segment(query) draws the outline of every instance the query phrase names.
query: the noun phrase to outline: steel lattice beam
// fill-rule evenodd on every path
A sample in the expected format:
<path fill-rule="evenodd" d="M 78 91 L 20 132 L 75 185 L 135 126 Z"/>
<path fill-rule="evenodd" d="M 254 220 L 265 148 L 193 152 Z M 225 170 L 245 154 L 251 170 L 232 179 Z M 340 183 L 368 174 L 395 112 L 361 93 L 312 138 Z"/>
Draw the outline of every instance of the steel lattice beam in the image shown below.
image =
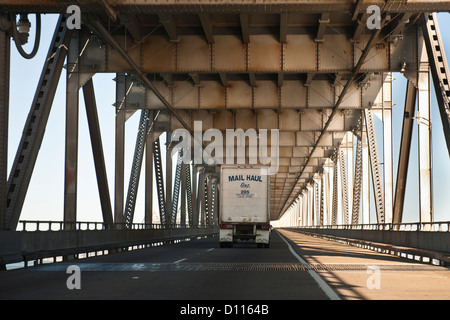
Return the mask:
<path fill-rule="evenodd" d="M 181 182 L 182 176 L 181 177 L 182 172 L 182 168 L 183 164 L 182 165 L 183 157 L 183 148 L 178 151 L 176 166 L 175 179 L 173 189 L 172 205 L 171 216 L 171 220 L 172 224 L 175 224 L 177 219 L 178 204 L 180 191 Z"/>
<path fill-rule="evenodd" d="M 379 161 L 377 144 L 375 132 L 375 127 L 372 112 L 371 110 L 365 110 L 365 117 L 367 132 L 370 161 L 372 173 L 373 188 L 374 192 L 378 223 L 385 223 L 384 198 L 384 191 L 382 179 L 381 174 L 381 170 L 379 166 Z"/>
<path fill-rule="evenodd" d="M 346 94 L 351 86 L 355 80 L 356 76 L 360 70 L 369 52 L 374 45 L 381 31 L 381 28 L 374 32 L 371 36 L 354 69 L 350 78 L 347 82 L 339 96 L 336 103 L 333 108 L 331 114 L 328 119 L 315 145 L 312 149 L 308 158 L 305 168 L 311 160 L 313 154 L 318 147 L 320 143 L 324 138 L 326 134 L 327 129 L 331 124 L 334 117 Z M 289 199 L 293 196 L 291 192 L 291 197 L 287 199 L 281 211 L 284 212 L 286 208 L 292 200 Z M 303 169 L 299 176 L 299 178 L 301 177 L 305 169 Z M 384 25 L 385 19 L 381 23 L 382 27 Z"/>
<path fill-rule="evenodd" d="M 89 13 L 97 13 L 105 10 L 113 21 L 120 12 L 135 13 L 164 13 L 168 12 L 182 14 L 210 13 L 219 12 L 227 14 L 245 13 L 249 14 L 260 13 L 271 14 L 284 12 L 318 14 L 324 12 L 341 12 L 352 17 L 356 18 L 358 14 L 365 11 L 369 5 L 373 4 L 383 6 L 385 11 L 390 13 L 436 11 L 448 11 L 448 1 L 412 0 L 405 1 L 393 0 L 387 1 L 373 0 L 365 1 L 358 6 L 355 12 L 355 0 L 301 0 L 294 2 L 290 0 L 278 0 L 258 1 L 250 0 L 216 1 L 212 4 L 210 0 L 200 0 L 193 2 L 189 0 L 168 0 L 161 4 L 157 1 L 135 0 L 110 0 L 106 1 L 90 0 L 78 1 L 82 11 Z M 67 9 L 67 1 L 53 0 L 3 0 L 2 4 L 5 10 L 10 10 L 20 13 L 27 12 L 58 13 Z"/>
<path fill-rule="evenodd" d="M 15 230 L 17 226 L 27 190 L 42 141 L 50 111 L 63 66 L 72 32 L 66 28 L 65 17 L 61 16 L 56 26 L 52 41 L 44 64 L 39 82 L 30 110 L 14 161 L 8 181 L 7 188 L 7 204 L 6 227 L 11 230 Z"/>
<path fill-rule="evenodd" d="M 153 146 L 153 151 L 155 171 L 155 175 L 157 191 L 159 208 L 160 218 L 161 224 L 165 225 L 169 222 L 167 220 L 166 207 L 164 189 L 163 170 L 161 158 L 161 151 L 160 140 L 159 138 L 154 141 Z"/>
<path fill-rule="evenodd" d="M 447 61 L 436 15 L 435 13 L 425 13 L 424 16 L 425 21 L 423 25 L 423 33 L 427 49 L 428 56 L 437 99 L 443 127 L 445 139 L 447 144 L 447 148 L 450 156 L 450 73 Z"/>
<path fill-rule="evenodd" d="M 127 197 L 125 205 L 124 214 L 124 221 L 126 224 L 127 228 L 131 228 L 133 221 L 135 207 L 141 170 L 147 132 L 150 116 L 151 110 L 143 109 L 141 113 L 140 121 L 139 123 L 134 154 L 131 171 Z"/>
<path fill-rule="evenodd" d="M 352 224 L 358 224 L 359 220 L 360 201 L 362 181 L 362 168 L 363 164 L 362 157 L 363 159 L 362 152 L 362 139 L 358 138 L 357 141 L 356 152 L 355 171 L 353 189 L 353 196 L 352 219 Z"/>

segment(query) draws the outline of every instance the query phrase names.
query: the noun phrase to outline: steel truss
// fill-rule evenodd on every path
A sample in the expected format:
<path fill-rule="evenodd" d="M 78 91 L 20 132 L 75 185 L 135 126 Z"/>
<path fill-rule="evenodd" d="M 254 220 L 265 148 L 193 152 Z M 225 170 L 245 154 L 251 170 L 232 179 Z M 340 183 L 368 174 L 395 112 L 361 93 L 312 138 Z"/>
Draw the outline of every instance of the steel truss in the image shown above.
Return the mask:
<path fill-rule="evenodd" d="M 42 141 L 52 104 L 71 38 L 72 30 L 67 29 L 65 21 L 66 17 L 62 15 L 58 21 L 36 91 L 24 129 L 8 180 L 7 185 L 5 228 L 11 230 L 16 230 L 22 208 Z"/>
<path fill-rule="evenodd" d="M 125 208 L 124 213 L 124 221 L 127 228 L 130 228 L 133 222 L 136 200 L 143 157 L 149 120 L 152 119 L 151 112 L 147 109 L 142 109 L 141 114 L 138 130 L 135 149 L 131 171 L 129 184 Z"/>
<path fill-rule="evenodd" d="M 280 220 L 282 225 L 303 226 L 313 225 L 308 208 L 319 198 L 322 203 L 324 198 L 332 198 L 331 215 L 331 225 L 347 224 L 346 215 L 348 211 L 348 196 L 351 192 L 353 196 L 351 224 L 368 223 L 368 199 L 363 200 L 363 216 L 360 216 L 362 193 L 364 198 L 368 196 L 367 190 L 368 178 L 364 173 L 370 166 L 374 195 L 374 201 L 376 209 L 377 223 L 393 223 L 398 226 L 402 221 L 405 192 L 413 124 L 415 119 L 419 128 L 419 146 L 420 222 L 433 222 L 431 187 L 431 129 L 429 104 L 430 88 L 428 75 L 430 70 L 433 79 L 447 146 L 450 154 L 449 134 L 450 118 L 450 88 L 449 84 L 450 74 L 435 13 L 426 13 L 422 25 L 423 37 L 419 36 L 419 45 L 417 55 L 417 72 L 415 76 L 408 75 L 409 79 L 406 92 L 404 115 L 395 194 L 392 187 L 392 137 L 391 110 L 392 104 L 390 91 L 391 75 L 387 74 L 382 87 L 381 110 L 368 108 L 364 110 L 358 126 L 354 131 L 357 141 L 354 167 L 347 168 L 345 154 L 342 149 L 337 149 L 330 161 L 331 165 L 324 165 L 325 170 L 320 173 L 322 181 L 332 174 L 333 183 L 331 189 L 321 188 L 325 194 L 318 194 L 315 189 L 305 189 L 299 199 L 305 204 L 301 205 L 294 203 L 286 212 L 287 217 Z M 373 113 L 377 113 L 383 122 L 383 138 L 384 170 L 381 170 L 374 121 Z M 350 170 L 354 170 L 354 184 L 349 189 L 347 175 Z M 293 215 L 307 218 L 301 220 L 288 218 Z M 322 218 L 314 225 L 322 225 Z M 416 98 L 418 107 L 416 117 Z M 342 219 L 338 218 L 342 213 Z"/>
<path fill-rule="evenodd" d="M 323 225 L 326 220 L 332 224 L 356 224 L 366 217 L 360 215 L 361 193 L 369 179 L 363 179 L 365 170 L 371 167 L 377 223 L 391 222 L 390 211 L 392 211 L 392 222 L 401 222 L 412 126 L 410 121 L 414 115 L 414 99 L 419 95 L 420 126 L 420 143 L 424 145 L 421 168 L 426 173 L 421 173 L 421 192 L 431 188 L 431 173 L 429 135 L 430 131 L 429 114 L 425 110 L 430 106 L 420 104 L 429 94 L 426 75 L 431 68 L 448 149 L 450 155 L 450 87 L 448 82 L 450 75 L 435 14 L 426 14 L 422 30 L 428 56 L 419 55 L 416 89 L 409 83 L 405 111 L 405 117 L 402 135 L 402 149 L 400 154 L 395 201 L 387 200 L 394 197 L 389 175 L 391 171 L 391 160 L 386 158 L 392 155 L 389 127 L 391 103 L 389 94 L 382 98 L 384 129 L 389 133 L 384 144 L 384 171 L 380 168 L 373 113 L 377 112 L 365 105 L 356 132 L 356 155 L 353 167 L 353 152 L 345 153 L 344 147 L 336 149 L 325 171 L 323 164 L 315 166 L 318 171 L 308 175 L 310 185 L 304 189 L 289 207 L 286 201 L 288 224 L 299 225 Z M 215 224 L 217 216 L 218 196 L 217 182 L 211 173 L 201 167 L 197 177 L 197 168 L 188 164 L 182 164 L 183 150 L 178 151 L 174 183 L 172 188 L 171 148 L 167 148 L 165 172 L 168 178 L 164 185 L 160 138 L 149 138 L 149 123 L 153 118 L 153 111 L 142 109 L 125 207 L 120 199 L 123 188 L 123 177 L 119 177 L 123 169 L 123 128 L 127 115 L 119 100 L 127 99 L 127 92 L 117 92 L 118 99 L 116 132 L 118 136 L 116 147 L 116 165 L 115 222 L 120 223 L 124 221 L 129 228 L 133 221 L 141 165 L 146 144 L 152 144 L 147 157 L 153 160 L 161 224 L 175 225 L 181 198 L 181 223 L 194 227 Z M 61 16 L 54 35 L 6 187 L 6 211 L 1 218 L 0 227 L 12 230 L 16 228 L 43 136 L 48 117 L 68 47 L 76 52 L 68 61 L 68 71 L 67 110 L 74 113 L 78 111 L 78 102 L 70 102 L 82 85 L 89 112 L 95 111 L 95 104 L 92 80 L 83 81 L 78 70 L 77 57 L 79 49 L 69 43 L 78 41 Z M 101 142 L 96 115 L 91 113 L 89 126 L 96 163 L 99 193 L 101 197 L 104 223 L 112 222 L 111 200 L 106 196 L 108 192 L 102 152 L 96 152 Z M 321 118 L 325 123 L 320 134 L 313 137 L 314 144 L 308 147 L 312 149 L 298 176 L 298 182 L 308 162 L 316 161 L 312 155 L 320 142 L 327 139 L 326 129 L 332 124 L 332 119 L 340 116 L 339 106 L 342 102 L 345 93 L 351 88 L 367 54 L 375 43 L 376 35 L 369 41 L 341 94 L 336 90 L 337 102 L 327 117 Z M 65 221 L 76 220 L 76 181 L 65 190 Z M 185 118 L 181 117 L 145 76 L 139 72 L 140 81 L 160 99 L 160 103 L 169 109 L 182 126 L 191 131 Z M 137 67 L 109 33 L 96 21 L 95 24 L 112 45 L 132 67 Z M 66 163 L 76 175 L 76 155 L 77 143 L 73 143 L 66 157 Z M 421 222 L 432 220 L 431 203 L 421 200 L 421 209 L 429 208 Z M 67 121 L 67 139 L 78 134 L 77 127 L 70 127 Z M 367 145 L 370 161 L 365 161 L 365 145 Z M 7 69 L 2 65 L 2 74 L 7 74 Z M 1 89 L 3 94 L 7 85 L 3 83 Z M 318 39 L 323 38 L 323 31 L 318 34 Z M 146 180 L 146 184 L 152 183 L 152 179 Z"/>

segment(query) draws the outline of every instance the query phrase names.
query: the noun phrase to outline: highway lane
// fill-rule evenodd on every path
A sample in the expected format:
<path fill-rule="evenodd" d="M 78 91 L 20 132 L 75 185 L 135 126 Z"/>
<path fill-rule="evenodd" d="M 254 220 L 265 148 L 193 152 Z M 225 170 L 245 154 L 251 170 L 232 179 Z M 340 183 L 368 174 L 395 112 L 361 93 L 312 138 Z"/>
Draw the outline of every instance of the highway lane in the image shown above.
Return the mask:
<path fill-rule="evenodd" d="M 312 276 L 311 271 L 304 267 L 277 231 L 273 232 L 270 248 L 258 248 L 252 243 L 238 243 L 232 248 L 219 248 L 218 239 L 215 237 L 168 245 L 53 264 L 49 264 L 23 269 L 12 270 L 0 273 L 0 299 L 125 299 L 178 300 L 297 300 L 312 299 L 316 300 L 329 299 L 326 293 Z M 80 289 L 68 289 L 67 282 L 72 273 L 66 273 L 69 265 L 76 265 L 80 267 L 79 278 Z"/>

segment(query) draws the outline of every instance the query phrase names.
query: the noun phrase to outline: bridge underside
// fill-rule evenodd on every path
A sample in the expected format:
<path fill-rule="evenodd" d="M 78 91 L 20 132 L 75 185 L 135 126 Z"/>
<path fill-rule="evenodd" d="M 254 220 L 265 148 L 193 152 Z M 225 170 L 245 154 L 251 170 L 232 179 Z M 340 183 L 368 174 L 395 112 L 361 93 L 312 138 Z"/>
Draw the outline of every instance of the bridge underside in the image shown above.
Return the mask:
<path fill-rule="evenodd" d="M 97 73 L 116 73 L 116 184 L 114 210 L 103 207 L 105 223 L 112 220 L 112 210 L 116 223 L 128 220 L 126 202 L 123 198 L 123 130 L 125 121 L 138 110 L 147 110 L 147 152 L 155 152 L 161 134 L 183 129 L 193 132 L 196 121 L 201 121 L 201 130 L 218 129 L 225 135 L 227 129 L 279 130 L 277 173 L 271 177 L 271 220 L 277 220 L 301 198 L 323 194 L 311 202 L 318 211 L 332 211 L 332 192 L 337 181 L 338 163 L 342 186 L 352 190 L 353 212 L 359 211 L 358 179 L 363 175 L 361 158 L 371 162 L 373 184 L 383 184 L 382 196 L 376 197 L 378 222 L 391 222 L 394 208 L 391 138 L 392 72 L 400 72 L 407 77 L 413 87 L 429 92 L 429 87 L 420 87 L 421 74 L 429 71 L 423 34 L 424 12 L 448 10 L 448 4 L 438 1 L 371 1 L 300 1 L 293 4 L 288 1 L 282 4 L 255 4 L 251 1 L 230 2 L 205 5 L 179 1 L 168 1 L 165 5 L 149 4 L 145 1 L 77 1 L 82 13 L 82 29 L 66 31 L 71 35 L 67 38 L 68 102 L 82 87 L 85 94 L 93 96 L 91 77 Z M 206 166 L 196 166 L 192 171 L 192 179 L 202 179 L 186 187 L 186 168 L 176 172 L 175 186 L 181 187 L 182 198 L 188 196 L 188 205 L 197 213 L 197 222 L 214 218 L 211 206 L 209 216 L 198 218 L 200 207 L 205 208 L 204 197 L 211 199 L 215 180 L 203 180 L 208 176 L 213 177 L 217 170 Z M 48 1 L 37 6 L 31 1 L 5 1 L 0 12 L 65 12 L 67 4 L 57 1 Z M 166 186 L 160 187 L 160 209 L 163 217 L 174 217 L 173 202 L 178 203 L 178 194 L 173 193 L 171 180 L 167 177 Z M 381 116 L 384 126 L 384 178 L 377 171 L 379 164 L 372 114 Z M 10 185 L 15 184 L 11 176 L 7 195 L 18 199 L 5 216 L 17 223 L 26 187 L 16 196 Z M 380 29 L 368 29 L 367 23 L 373 13 L 367 13 L 368 4 L 380 5 L 382 24 Z M 76 191 L 66 191 L 66 216 L 68 220 L 76 219 L 76 211 L 71 204 L 76 198 Z M 77 130 L 68 131 L 68 148 L 75 148 Z M 348 222 L 352 199 L 346 201 L 347 211 L 342 222 Z M 356 143 L 356 163 L 353 169 L 353 139 Z M 143 147 L 136 149 L 137 160 L 142 161 Z M 68 104 L 68 110 L 76 110 L 77 100 Z M 65 161 L 69 163 L 76 157 L 69 152 Z M 146 165 L 152 167 L 152 156 L 147 156 Z M 152 173 L 148 173 L 145 180 L 151 185 Z M 201 190 L 202 181 L 210 189 Z M 246 163 L 252 150 L 247 148 Z M 168 152 L 172 152 L 173 144 L 168 144 Z M 329 209 L 319 203 L 328 202 Z M 206 147 L 209 141 L 203 138 Z"/>

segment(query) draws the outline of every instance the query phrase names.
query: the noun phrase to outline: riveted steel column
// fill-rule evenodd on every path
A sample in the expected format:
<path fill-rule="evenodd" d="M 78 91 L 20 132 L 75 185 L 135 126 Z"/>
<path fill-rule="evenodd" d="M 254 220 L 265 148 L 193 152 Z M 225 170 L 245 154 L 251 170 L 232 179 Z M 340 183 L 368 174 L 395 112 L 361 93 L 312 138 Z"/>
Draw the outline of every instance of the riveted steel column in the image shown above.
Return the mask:
<path fill-rule="evenodd" d="M 375 203 L 377 214 L 377 223 L 385 223 L 384 200 L 384 196 L 383 185 L 381 176 L 381 172 L 378 154 L 378 150 L 374 122 L 373 118 L 372 111 L 368 109 L 365 109 L 365 116 L 367 133 L 368 141 L 369 152 L 372 175 L 373 190 L 375 198 Z"/>
<path fill-rule="evenodd" d="M 366 224 L 370 224 L 370 166 L 368 142 L 367 129 L 365 121 L 366 121 L 364 115 L 362 118 L 361 143 L 362 141 L 362 198 L 361 202 L 362 206 L 362 219 L 361 223 Z"/>
<path fill-rule="evenodd" d="M 316 174 L 316 179 L 315 177 L 313 185 L 314 195 L 314 208 L 313 225 L 315 226 L 320 225 L 320 215 L 321 205 L 320 207 L 321 201 L 321 186 L 320 175 Z"/>
<path fill-rule="evenodd" d="M 307 190 L 304 191 L 303 200 L 303 205 L 304 203 L 303 210 L 303 226 L 308 226 L 308 194 Z"/>
<path fill-rule="evenodd" d="M 403 211 L 407 177 L 410 153 L 410 149 L 414 122 L 413 117 L 415 113 L 416 101 L 416 87 L 408 80 L 407 86 L 405 102 L 403 122 L 398 164 L 396 187 L 393 212 L 393 223 L 398 224 L 402 222 Z"/>
<path fill-rule="evenodd" d="M 339 166 L 341 178 L 340 180 L 341 182 L 341 188 L 342 218 L 341 223 L 344 224 L 348 224 L 348 207 L 349 209 L 348 201 L 348 197 L 349 191 L 348 187 L 347 170 L 346 159 L 344 150 L 340 149 L 339 150 Z"/>
<path fill-rule="evenodd" d="M 208 179 L 206 181 L 206 186 L 207 206 L 207 215 L 205 221 L 208 226 L 212 224 L 212 218 L 213 214 L 212 210 L 213 206 L 212 199 L 212 175 L 208 175 Z"/>
<path fill-rule="evenodd" d="M 383 102 L 382 116 L 383 124 L 383 152 L 384 164 L 383 168 L 384 174 L 384 201 L 385 223 L 391 223 L 393 214 L 393 160 L 392 137 L 392 73 L 388 73 L 384 75 L 384 78 L 382 90 Z"/>
<path fill-rule="evenodd" d="M 107 176 L 105 163 L 102 143 L 101 132 L 99 124 L 98 116 L 93 83 L 91 78 L 83 87 L 83 91 L 87 116 L 89 127 L 92 148 L 97 180 L 99 194 L 104 222 L 110 227 L 113 222 L 113 218 Z"/>
<path fill-rule="evenodd" d="M 205 169 L 203 168 L 201 173 L 200 174 L 198 184 L 198 191 L 200 203 L 199 209 L 199 213 L 200 225 L 203 226 L 205 225 L 205 221 L 206 201 L 206 196 L 205 187 L 206 175 L 208 174 L 204 173 Z"/>
<path fill-rule="evenodd" d="M 417 117 L 419 140 L 418 139 L 419 144 L 418 148 L 419 152 L 419 192 L 420 214 L 420 222 L 432 222 L 432 204 L 431 175 L 431 133 L 430 110 L 430 80 L 429 73 L 430 71 L 427 53 L 425 49 L 425 42 L 422 36 L 419 39 L 419 48 L 418 55 L 419 59 L 418 84 L 418 106 Z"/>
<path fill-rule="evenodd" d="M 361 182 L 362 182 L 362 142 L 360 137 L 357 137 L 356 155 L 355 160 L 355 171 L 353 189 L 353 196 L 352 215 L 352 219 L 351 224 L 359 224 L 360 208 Z"/>
<path fill-rule="evenodd" d="M 180 223 L 182 227 L 186 227 L 186 195 L 187 191 L 186 174 L 186 169 L 190 169 L 185 164 L 181 164 L 181 172 L 180 177 L 181 181 L 180 190 Z"/>
<path fill-rule="evenodd" d="M 198 171 L 198 167 L 193 164 L 192 165 L 192 201 L 193 209 L 192 226 L 197 227 L 199 219 L 198 220 L 199 214 L 199 196 L 200 198 L 198 183 L 198 176 L 199 172 Z M 201 173 L 200 176 L 201 178 Z"/>
<path fill-rule="evenodd" d="M 12 166 L 7 185 L 7 213 L 6 228 L 12 230 L 16 230 L 30 181 L 45 131 L 46 126 L 53 101 L 58 84 L 72 34 L 72 30 L 67 29 L 64 16 L 61 16 L 56 26 L 52 41 L 42 70 L 41 75 L 34 97 L 23 131 L 22 136 Z"/>
<path fill-rule="evenodd" d="M 307 224 L 308 226 L 312 226 L 314 222 L 313 221 L 314 204 L 313 185 L 308 185 L 307 190 L 308 188 L 308 205 L 307 220 Z"/>
<path fill-rule="evenodd" d="M 330 189 L 330 178 L 332 167 L 330 164 L 330 160 L 328 158 L 324 164 L 323 177 L 324 202 L 323 207 L 324 205 L 323 212 L 324 210 L 323 217 L 323 225 L 327 225 L 331 224 L 331 220 L 330 216 L 331 210 L 331 197 L 332 192 Z"/>
<path fill-rule="evenodd" d="M 172 163 L 173 165 L 172 156 L 172 148 L 170 143 L 171 141 L 171 132 L 166 132 L 166 188 L 166 194 L 165 192 L 166 198 L 166 218 L 169 224 L 173 224 L 176 222 L 172 220 L 172 196 L 173 176 L 172 171 L 173 173 Z"/>
<path fill-rule="evenodd" d="M 333 161 L 333 174 L 332 195 L 332 202 L 331 221 L 331 225 L 337 225 L 338 205 L 339 204 L 338 197 L 339 199 L 338 192 L 338 159 L 337 155 L 336 155 Z"/>
<path fill-rule="evenodd" d="M 208 186 L 208 182 L 210 174 L 205 172 L 202 180 L 199 181 L 199 185 L 201 188 L 201 212 L 200 223 L 203 227 L 207 225 L 208 224 L 209 206 L 210 199 L 208 190 L 209 190 Z"/>
<path fill-rule="evenodd" d="M 347 212 L 345 218 L 345 224 L 351 224 L 351 209 L 353 208 L 353 204 L 354 198 L 353 200 L 354 178 L 354 168 L 353 153 L 354 155 L 353 146 L 353 132 L 346 132 L 346 147 L 344 150 L 346 161 L 346 167 L 347 175 L 346 173 L 347 181 Z"/>
<path fill-rule="evenodd" d="M 6 221 L 7 195 L 7 165 L 8 159 L 7 155 L 8 147 L 8 127 L 9 109 L 10 65 L 10 45 L 11 41 L 9 36 L 6 31 L 0 31 L 0 230 L 6 229 Z"/>
<path fill-rule="evenodd" d="M 301 226 L 302 224 L 302 205 L 303 197 L 299 196 L 297 206 L 297 221 L 296 226 Z"/>
<path fill-rule="evenodd" d="M 66 97 L 66 132 L 65 155 L 64 205 L 64 221 L 71 224 L 65 224 L 65 229 L 73 229 L 75 226 L 77 210 L 77 171 L 78 149 L 78 127 L 79 105 L 79 83 L 78 64 L 79 42 L 79 32 L 75 31 L 72 36 L 67 57 Z"/>
<path fill-rule="evenodd" d="M 145 157 L 145 215 L 144 219 L 146 224 L 153 224 L 153 147 L 154 133 L 151 127 L 147 134 L 146 138 Z"/>
<path fill-rule="evenodd" d="M 426 44 L 435 91 L 442 122 L 443 131 L 446 142 L 449 155 L 450 155 L 450 76 L 450 72 L 440 32 L 436 13 L 424 13 L 423 17 L 425 20 L 422 28 Z"/>
<path fill-rule="evenodd" d="M 124 199 L 124 163 L 125 141 L 125 130 L 126 112 L 124 107 L 126 98 L 125 87 L 125 74 L 117 74 L 116 79 L 116 98 L 115 131 L 115 185 L 114 208 L 114 223 L 123 223 Z"/>

